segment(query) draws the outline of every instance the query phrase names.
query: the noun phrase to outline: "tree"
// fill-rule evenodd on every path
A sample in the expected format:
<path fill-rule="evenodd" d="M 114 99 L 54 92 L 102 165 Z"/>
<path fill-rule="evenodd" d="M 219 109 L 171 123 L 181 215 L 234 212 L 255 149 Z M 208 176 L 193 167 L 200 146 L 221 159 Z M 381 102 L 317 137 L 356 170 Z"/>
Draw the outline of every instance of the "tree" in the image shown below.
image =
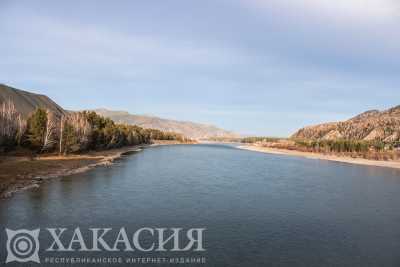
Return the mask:
<path fill-rule="evenodd" d="M 69 114 L 64 118 L 63 116 L 60 126 L 62 130 L 60 138 L 60 153 L 64 152 L 64 153 L 84 151 L 89 149 L 89 145 L 91 140 L 92 128 L 84 113 L 79 112 Z"/>
<path fill-rule="evenodd" d="M 63 150 L 63 140 L 65 121 L 65 116 L 62 116 L 60 120 L 60 124 L 59 129 L 60 129 L 59 144 L 59 154 L 62 154 Z"/>
<path fill-rule="evenodd" d="M 28 145 L 32 148 L 36 150 L 43 148 L 46 134 L 47 120 L 47 112 L 43 109 L 39 108 L 28 118 L 27 123 L 27 139 Z"/>
<path fill-rule="evenodd" d="M 21 137 L 24 132 L 26 127 L 26 123 L 21 117 L 21 116 L 17 111 L 13 103 L 9 100 L 8 102 L 3 102 L 0 108 L 0 147 L 7 149 L 11 148 L 20 143 Z"/>
<path fill-rule="evenodd" d="M 47 119 L 46 126 L 43 144 L 42 151 L 43 152 L 48 151 L 54 148 L 54 147 L 57 142 L 57 136 L 56 136 L 58 120 L 54 114 L 48 110 L 46 111 Z"/>

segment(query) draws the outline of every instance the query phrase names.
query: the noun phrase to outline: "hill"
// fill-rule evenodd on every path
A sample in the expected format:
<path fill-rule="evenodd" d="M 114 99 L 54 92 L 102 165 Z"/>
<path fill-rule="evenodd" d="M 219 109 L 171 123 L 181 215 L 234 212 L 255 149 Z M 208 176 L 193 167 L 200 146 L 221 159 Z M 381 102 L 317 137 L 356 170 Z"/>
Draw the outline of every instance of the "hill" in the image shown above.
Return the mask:
<path fill-rule="evenodd" d="M 137 125 L 144 128 L 148 128 L 157 129 L 163 131 L 174 132 L 179 133 L 187 137 L 194 139 L 205 139 L 213 137 L 227 137 L 231 138 L 238 137 L 239 135 L 229 131 L 224 130 L 212 125 L 195 123 L 193 122 L 165 119 L 153 116 L 139 115 L 134 115 L 129 113 L 125 111 L 113 111 L 105 109 L 96 109 L 95 112 L 102 116 L 110 118 L 118 123 L 123 123 L 133 125 Z"/>
<path fill-rule="evenodd" d="M 309 126 L 301 129 L 291 136 L 292 138 L 301 139 L 324 140 L 335 140 L 339 139 L 371 141 L 376 140 L 387 142 L 400 142 L 400 106 L 397 106 L 384 111 L 372 110 L 360 114 L 348 120 L 340 122 L 325 123 L 313 126 Z"/>
<path fill-rule="evenodd" d="M 14 105 L 16 109 L 22 116 L 22 117 L 27 118 L 29 114 L 39 107 L 51 110 L 55 115 L 59 116 L 66 113 L 66 111 L 47 96 L 33 93 L 10 87 L 4 84 L 0 84 L 0 103 L 5 103 L 3 102 L 11 101 Z"/>

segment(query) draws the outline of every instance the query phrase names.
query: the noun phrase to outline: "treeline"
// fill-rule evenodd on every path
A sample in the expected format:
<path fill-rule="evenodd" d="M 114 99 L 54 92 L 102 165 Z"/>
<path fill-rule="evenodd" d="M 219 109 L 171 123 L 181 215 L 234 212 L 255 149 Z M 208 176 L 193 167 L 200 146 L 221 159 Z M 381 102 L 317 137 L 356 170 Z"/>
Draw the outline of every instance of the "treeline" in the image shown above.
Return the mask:
<path fill-rule="evenodd" d="M 241 139 L 240 142 L 243 143 L 249 143 L 266 142 L 276 142 L 280 140 L 282 138 L 268 137 L 253 136 L 251 137 L 246 137 Z"/>
<path fill-rule="evenodd" d="M 208 141 L 219 142 L 241 142 L 241 138 L 239 137 L 229 137 L 213 136 L 215 137 L 209 137 L 202 140 Z"/>
<path fill-rule="evenodd" d="M 224 142 L 230 142 L 245 143 L 250 144 L 254 143 L 271 142 L 277 142 L 280 140 L 282 140 L 282 138 L 270 137 L 250 136 L 252 137 L 210 137 L 206 139 L 207 141 Z"/>
<path fill-rule="evenodd" d="M 388 142 L 380 140 L 370 140 L 372 141 L 341 139 L 334 140 L 310 139 L 283 138 L 265 137 L 247 137 L 242 139 L 242 143 L 250 143 L 259 146 L 280 149 L 294 150 L 298 151 L 319 153 L 355 157 L 376 160 L 398 160 L 400 157 L 400 141 Z"/>
<path fill-rule="evenodd" d="M 392 150 L 400 146 L 398 142 L 385 142 L 378 140 L 367 141 L 361 140 L 348 140 L 344 139 L 332 140 L 304 140 L 294 139 L 295 144 L 298 146 L 308 148 L 314 152 L 353 152 L 364 153 L 370 151 L 382 152 L 383 151 Z"/>
<path fill-rule="evenodd" d="M 362 153 L 370 151 L 380 152 L 393 150 L 400 147 L 400 142 L 386 142 L 379 140 L 370 140 L 372 141 L 358 140 L 341 139 L 333 140 L 324 140 L 320 139 L 318 140 L 291 138 L 262 137 L 254 136 L 256 137 L 246 137 L 241 139 L 241 143 L 256 143 L 260 145 L 272 147 L 292 149 L 301 149 L 305 151 L 314 152 L 323 152 L 327 153 L 332 152 L 357 152 Z"/>
<path fill-rule="evenodd" d="M 290 146 L 286 149 L 292 149 L 307 152 L 325 153 L 330 154 L 330 153 L 347 156 L 369 159 L 374 160 L 398 160 L 400 157 L 400 146 L 399 142 L 385 142 L 378 140 L 369 141 L 359 140 L 344 140 L 294 140 L 295 144 L 294 146 Z"/>
<path fill-rule="evenodd" d="M 35 152 L 57 152 L 65 154 L 85 151 L 117 148 L 125 146 L 144 144 L 149 144 L 153 140 L 175 140 L 181 142 L 190 141 L 180 134 L 162 131 L 154 129 L 146 129 L 133 125 L 116 124 L 113 120 L 100 116 L 94 112 L 85 111 L 81 112 L 74 112 L 61 116 L 57 116 L 49 110 L 39 109 L 32 113 L 27 120 L 24 120 L 11 102 L 5 102 L 0 108 L 0 150 L 5 151 L 12 150 L 19 147 L 26 148 Z"/>

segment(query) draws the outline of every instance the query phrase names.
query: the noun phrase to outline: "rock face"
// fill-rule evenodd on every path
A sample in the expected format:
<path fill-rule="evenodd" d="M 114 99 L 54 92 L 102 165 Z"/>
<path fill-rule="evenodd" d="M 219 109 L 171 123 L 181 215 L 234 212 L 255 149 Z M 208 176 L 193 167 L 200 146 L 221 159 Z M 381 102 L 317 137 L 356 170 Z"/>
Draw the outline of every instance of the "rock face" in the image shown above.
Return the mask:
<path fill-rule="evenodd" d="M 309 139 L 321 139 L 332 140 L 339 139 L 362 140 L 368 141 L 375 140 L 379 140 L 387 142 L 396 142 L 400 141 L 400 106 L 397 106 L 384 111 L 371 110 L 358 115 L 346 121 L 341 122 L 327 123 L 306 127 L 299 130 L 294 134 L 293 133 L 292 138 Z"/>
<path fill-rule="evenodd" d="M 36 94 L 14 88 L 1 84 L 0 85 L 0 104 L 6 102 L 11 101 L 14 105 L 16 109 L 22 116 L 22 117 L 27 118 L 35 109 L 39 107 L 50 110 L 59 117 L 63 114 L 66 114 L 66 111 L 48 97 L 44 95 Z"/>
<path fill-rule="evenodd" d="M 98 109 L 94 111 L 98 114 L 111 119 L 118 123 L 122 123 L 134 125 L 137 125 L 144 128 L 149 128 L 158 129 L 164 131 L 174 132 L 179 133 L 183 135 L 192 139 L 204 139 L 214 137 L 219 137 L 234 138 L 239 137 L 239 135 L 229 131 L 224 130 L 212 125 L 202 124 L 192 122 L 164 119 L 152 116 L 136 115 L 131 114 L 125 111 L 113 111 L 105 109 Z"/>

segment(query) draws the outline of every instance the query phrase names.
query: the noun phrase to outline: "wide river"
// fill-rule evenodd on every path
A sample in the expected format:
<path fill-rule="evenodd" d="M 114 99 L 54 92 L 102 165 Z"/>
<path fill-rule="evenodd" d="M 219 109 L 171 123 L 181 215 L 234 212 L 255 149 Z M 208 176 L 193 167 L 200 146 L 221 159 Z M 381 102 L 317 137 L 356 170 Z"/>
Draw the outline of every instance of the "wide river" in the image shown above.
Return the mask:
<path fill-rule="evenodd" d="M 39 188 L 17 193 L 12 198 L 0 201 L 0 221 L 2 227 L 0 237 L 0 262 L 4 264 L 7 252 L 5 228 L 16 229 L 41 229 L 41 234 L 48 228 L 67 228 L 66 245 L 75 227 L 80 227 L 85 239 L 89 228 L 106 228 L 119 229 L 124 226 L 131 233 L 142 227 L 206 228 L 203 236 L 204 252 L 113 252 L 91 252 L 90 256 L 157 257 L 205 257 L 206 264 L 187 264 L 183 266 L 342 266 L 378 266 L 400 266 L 400 170 L 355 165 L 280 155 L 266 154 L 238 149 L 231 145 L 182 145 L 153 147 L 125 157 L 111 167 L 101 167 L 82 174 L 48 181 Z M 50 253 L 44 250 L 49 246 L 50 235 L 40 235 L 40 258 L 43 264 Z M 59 252 L 55 257 L 89 256 L 84 253 Z M 144 241 L 144 245 L 151 244 L 149 235 Z M 67 264 L 49 264 L 49 266 L 70 266 Z M 24 253 L 25 243 L 18 248 Z M 164 266 L 148 263 L 143 266 Z M 85 264 L 89 266 L 99 266 L 99 264 Z M 115 264 L 110 266 L 127 266 Z"/>

